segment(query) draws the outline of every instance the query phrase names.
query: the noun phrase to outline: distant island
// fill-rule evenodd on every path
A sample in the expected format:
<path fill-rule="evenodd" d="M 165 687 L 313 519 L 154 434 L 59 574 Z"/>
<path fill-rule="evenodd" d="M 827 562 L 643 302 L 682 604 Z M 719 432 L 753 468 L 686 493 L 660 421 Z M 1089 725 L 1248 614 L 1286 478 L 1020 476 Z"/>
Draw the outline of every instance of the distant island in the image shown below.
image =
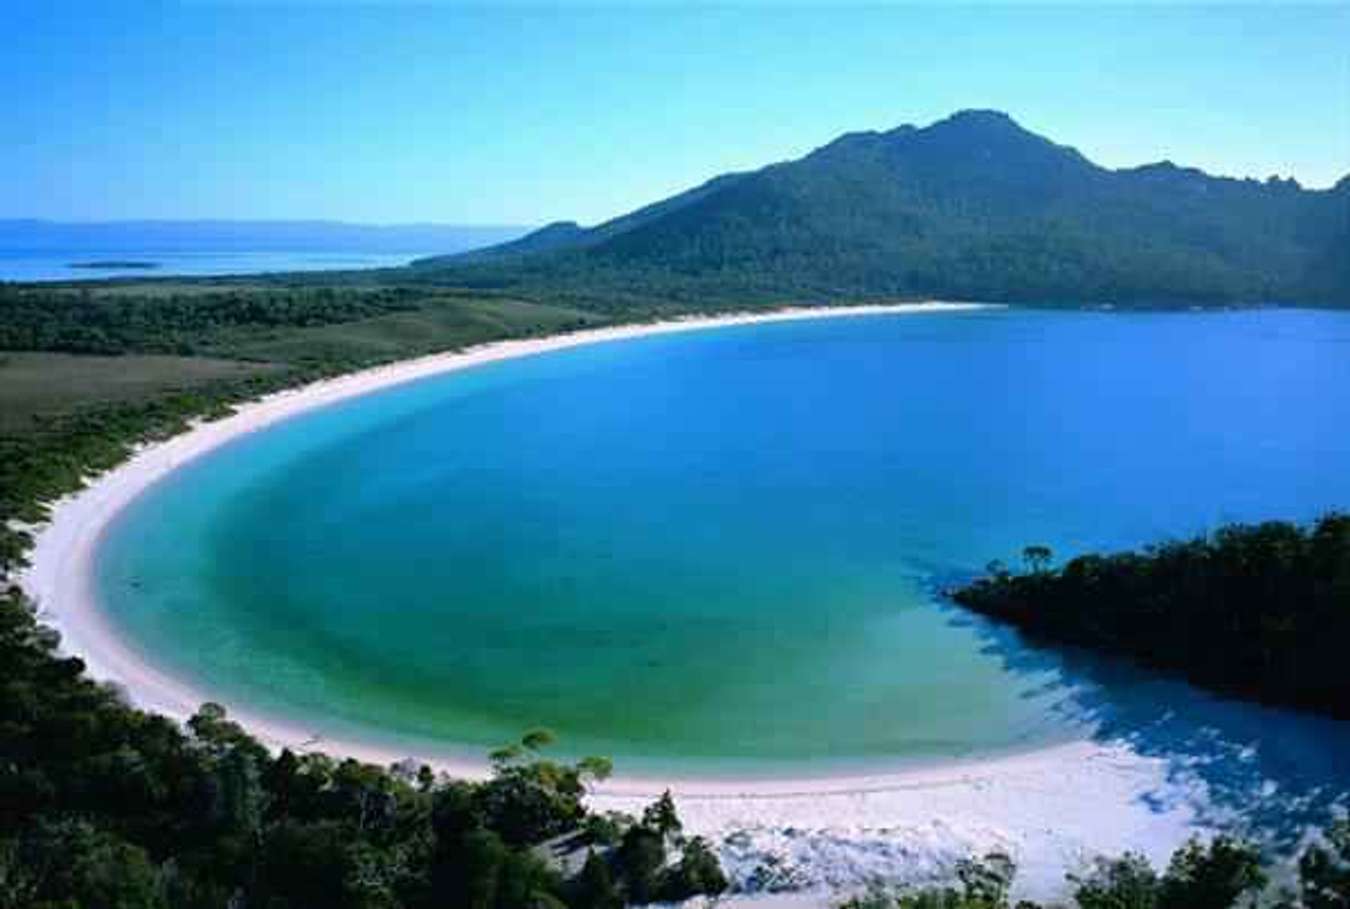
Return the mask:
<path fill-rule="evenodd" d="M 74 256 L 84 255 L 140 259 L 148 249 L 181 252 L 335 251 L 400 254 L 420 250 L 437 250 L 454 253 L 509 241 L 529 232 L 524 225 L 417 224 L 365 224 L 318 220 L 195 219 L 181 220 L 124 220 L 69 222 L 34 218 L 18 219 L 0 218 L 0 248 L 19 249 L 35 253 L 66 251 Z"/>
<path fill-rule="evenodd" d="M 1350 515 L 1330 514 L 1308 527 L 1280 521 L 1223 527 L 1210 536 L 1110 555 L 1082 554 L 1056 570 L 1049 565 L 1053 554 L 1046 547 L 1030 546 L 1023 551 L 1027 572 L 1016 575 L 997 562 L 991 565 L 987 576 L 948 593 L 956 603 L 1024 630 L 1030 637 L 1125 657 L 1147 666 L 1181 676 L 1202 687 L 1271 704 L 1296 707 L 1350 720 L 1350 680 L 1343 661 L 1350 650 Z"/>
<path fill-rule="evenodd" d="M 97 260 L 93 261 L 70 263 L 69 267 L 80 269 L 106 270 L 117 269 L 138 269 L 145 270 L 158 268 L 160 263 L 138 260 Z"/>

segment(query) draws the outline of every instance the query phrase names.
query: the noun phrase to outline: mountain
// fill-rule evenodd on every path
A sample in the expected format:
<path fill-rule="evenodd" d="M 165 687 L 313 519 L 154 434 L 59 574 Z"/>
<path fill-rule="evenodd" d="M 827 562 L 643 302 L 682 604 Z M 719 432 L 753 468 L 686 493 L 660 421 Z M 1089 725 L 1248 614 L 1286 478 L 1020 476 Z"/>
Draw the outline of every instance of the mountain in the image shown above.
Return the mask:
<path fill-rule="evenodd" d="M 413 264 L 421 279 L 526 291 L 543 288 L 597 299 L 642 297 L 688 302 L 864 299 L 882 297 L 940 297 L 1018 302 L 1140 305 L 1279 303 L 1350 305 L 1350 177 L 1329 190 L 1307 191 L 1292 180 L 1225 179 L 1167 162 L 1120 170 L 1101 168 L 1076 151 L 1028 131 L 1000 111 L 963 111 L 929 126 L 847 134 L 799 159 L 721 178 L 590 229 L 565 221 L 500 246 L 462 256 L 437 256 Z"/>

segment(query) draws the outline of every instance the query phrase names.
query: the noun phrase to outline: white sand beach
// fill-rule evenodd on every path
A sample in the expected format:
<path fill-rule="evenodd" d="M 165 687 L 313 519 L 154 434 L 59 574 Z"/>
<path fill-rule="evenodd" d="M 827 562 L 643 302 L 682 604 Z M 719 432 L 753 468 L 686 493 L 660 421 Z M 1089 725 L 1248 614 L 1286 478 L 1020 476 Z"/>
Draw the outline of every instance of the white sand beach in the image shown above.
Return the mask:
<path fill-rule="evenodd" d="M 1207 833 L 1198 822 L 1196 808 L 1205 801 L 1202 782 L 1173 779 L 1163 761 L 1138 755 L 1124 746 L 1081 741 L 1010 756 L 867 776 L 796 781 L 675 781 L 670 786 L 688 830 L 713 842 L 731 880 L 753 893 L 738 898 L 755 905 L 826 905 L 873 882 L 920 885 L 950 881 L 957 860 L 1001 851 L 1018 865 L 1015 896 L 1042 901 L 1064 897 L 1067 874 L 1087 868 L 1094 856 L 1132 851 L 1146 855 L 1159 867 L 1186 838 Z M 654 794 L 649 786 L 620 780 L 607 785 L 591 802 L 596 809 L 635 812 Z"/>
<path fill-rule="evenodd" d="M 1137 755 L 1122 745 L 1076 742 L 1018 755 L 878 775 L 790 780 L 656 780 L 619 777 L 602 785 L 592 798 L 596 808 L 632 811 L 668 786 L 676 795 L 688 831 L 714 841 L 737 887 L 756 890 L 761 905 L 775 889 L 797 891 L 784 905 L 827 904 L 831 894 L 855 891 L 874 879 L 918 881 L 946 878 L 957 859 L 998 849 L 1019 862 L 1019 893 L 1039 900 L 1063 895 L 1065 873 L 1081 867 L 1095 854 L 1136 850 L 1158 861 L 1198 829 L 1195 821 L 1204 793 L 1199 784 L 1174 778 L 1162 761 Z M 117 633 L 98 609 L 91 576 L 94 551 L 109 521 L 146 488 L 182 464 L 239 436 L 276 424 L 298 413 L 402 383 L 506 359 L 599 342 L 723 326 L 811 318 L 938 312 L 975 308 L 977 304 L 928 303 L 773 311 L 604 328 L 545 338 L 506 341 L 397 363 L 274 394 L 146 449 L 53 506 L 51 522 L 37 530 L 30 568 L 19 576 L 20 585 L 38 605 L 41 620 L 61 632 L 63 650 L 85 660 L 93 677 L 119 685 L 134 704 L 183 720 L 205 700 L 219 700 L 260 739 L 274 747 L 313 748 L 387 764 L 410 756 L 368 741 L 326 738 L 316 745 L 313 732 L 288 719 L 263 715 L 165 674 Z M 485 770 L 482 762 L 434 760 L 446 772 L 476 776 Z"/>

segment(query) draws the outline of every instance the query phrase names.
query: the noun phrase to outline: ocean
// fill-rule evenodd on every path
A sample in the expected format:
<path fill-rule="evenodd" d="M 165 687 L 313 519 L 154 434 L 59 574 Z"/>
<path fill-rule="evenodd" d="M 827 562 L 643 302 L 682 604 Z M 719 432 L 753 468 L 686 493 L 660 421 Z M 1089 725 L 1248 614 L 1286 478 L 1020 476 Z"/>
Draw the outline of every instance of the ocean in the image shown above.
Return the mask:
<path fill-rule="evenodd" d="M 400 266 L 425 256 L 459 252 L 512 239 L 523 233 L 525 228 L 505 226 L 409 225 L 376 226 L 314 221 L 150 221 L 66 223 L 35 220 L 0 220 L 0 281 L 94 280 L 99 278 L 233 275 L 299 271 L 359 269 Z"/>

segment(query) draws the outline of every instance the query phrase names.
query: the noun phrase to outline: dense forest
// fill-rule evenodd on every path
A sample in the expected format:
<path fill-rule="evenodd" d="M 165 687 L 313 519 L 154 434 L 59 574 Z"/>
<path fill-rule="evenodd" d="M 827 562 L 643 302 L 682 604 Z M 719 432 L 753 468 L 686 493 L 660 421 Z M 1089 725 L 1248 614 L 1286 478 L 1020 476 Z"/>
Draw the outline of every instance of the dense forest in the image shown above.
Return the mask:
<path fill-rule="evenodd" d="M 1035 135 L 997 111 L 966 111 L 922 129 L 906 125 L 890 131 L 850 133 L 798 160 L 717 178 L 699 187 L 587 230 L 565 221 L 489 250 L 423 260 L 410 271 L 428 281 L 624 303 L 639 295 L 687 304 L 927 297 L 1056 305 L 1112 304 L 1117 306 L 1287 304 L 1350 306 L 1346 240 L 1350 235 L 1350 176 L 1328 191 L 1307 191 L 1290 180 L 1223 179 L 1166 162 L 1118 171 L 1099 167 L 1074 150 Z"/>
<path fill-rule="evenodd" d="M 1201 686 L 1270 703 L 1318 711 L 1350 719 L 1350 677 L 1344 662 L 1350 650 L 1350 515 L 1330 514 L 1308 527 L 1282 522 L 1227 526 L 1208 536 L 1150 547 L 1141 552 L 1080 556 L 1052 569 L 1050 550 L 1034 545 L 1023 552 L 1028 571 L 1016 575 L 997 563 L 987 576 L 950 592 L 952 599 L 969 609 L 1018 626 L 1033 638 L 1089 648 L 1180 675 Z"/>
<path fill-rule="evenodd" d="M 191 292 L 97 294 L 88 288 L 74 290 L 0 284 L 0 350 L 38 350 L 96 354 L 139 352 L 191 354 L 212 337 L 227 329 L 301 327 L 342 323 L 417 308 L 416 301 L 427 293 L 404 288 L 360 289 L 339 287 L 230 289 Z"/>

